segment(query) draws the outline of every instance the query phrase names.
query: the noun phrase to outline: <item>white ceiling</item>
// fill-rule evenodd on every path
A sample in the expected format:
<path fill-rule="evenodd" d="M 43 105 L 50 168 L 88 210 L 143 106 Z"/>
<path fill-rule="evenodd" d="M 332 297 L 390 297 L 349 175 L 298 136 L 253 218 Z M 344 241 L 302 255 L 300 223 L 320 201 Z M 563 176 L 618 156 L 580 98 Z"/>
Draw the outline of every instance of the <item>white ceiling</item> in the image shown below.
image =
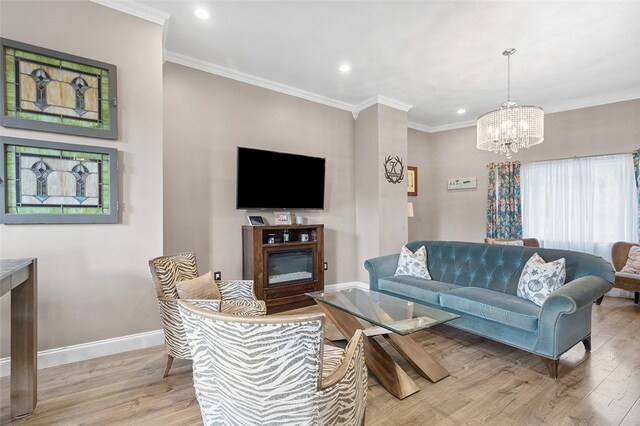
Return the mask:
<path fill-rule="evenodd" d="M 520 104 L 541 106 L 550 112 L 631 99 L 640 98 L 640 2 L 532 1 L 449 1 L 445 2 L 365 1 L 342 2 L 332 1 L 169 1 L 139 0 L 142 4 L 170 14 L 165 33 L 165 51 L 167 60 L 191 64 L 218 73 L 350 109 L 378 94 L 411 105 L 409 120 L 415 127 L 433 130 L 457 127 L 473 121 L 482 113 L 498 108 L 506 99 L 506 60 L 500 52 L 514 46 L 518 51 L 512 58 L 511 98 Z M 206 7 L 212 18 L 204 21 L 193 16 L 195 7 Z M 337 70 L 341 63 L 351 64 L 351 72 L 344 74 Z M 460 107 L 468 110 L 463 116 L 455 113 Z"/>

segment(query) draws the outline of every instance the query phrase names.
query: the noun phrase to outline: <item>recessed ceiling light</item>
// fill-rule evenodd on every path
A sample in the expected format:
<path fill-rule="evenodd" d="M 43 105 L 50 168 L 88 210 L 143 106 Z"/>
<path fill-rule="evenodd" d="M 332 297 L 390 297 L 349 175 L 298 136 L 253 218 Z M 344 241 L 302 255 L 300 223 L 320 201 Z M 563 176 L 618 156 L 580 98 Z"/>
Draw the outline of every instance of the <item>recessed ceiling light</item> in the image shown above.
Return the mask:
<path fill-rule="evenodd" d="M 194 11 L 195 16 L 196 16 L 201 19 L 209 19 L 210 16 L 208 11 L 207 10 L 202 8 L 199 8 Z"/>
<path fill-rule="evenodd" d="M 339 66 L 339 71 L 345 73 L 349 71 L 350 71 L 350 66 L 347 64 L 343 64 Z"/>
<path fill-rule="evenodd" d="M 467 111 L 465 109 L 461 108 L 457 110 L 456 113 L 459 114 L 463 114 Z"/>

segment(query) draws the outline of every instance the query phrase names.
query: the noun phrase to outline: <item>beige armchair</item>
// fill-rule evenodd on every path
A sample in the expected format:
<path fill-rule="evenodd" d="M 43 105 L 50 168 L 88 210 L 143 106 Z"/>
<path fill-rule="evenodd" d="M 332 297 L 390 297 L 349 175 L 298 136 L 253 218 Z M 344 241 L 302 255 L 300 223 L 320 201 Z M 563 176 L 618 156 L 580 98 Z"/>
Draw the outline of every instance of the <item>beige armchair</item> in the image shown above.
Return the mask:
<path fill-rule="evenodd" d="M 631 247 L 640 245 L 635 243 L 623 242 L 616 242 L 612 247 L 612 261 L 615 271 L 616 269 L 614 287 L 634 292 L 634 301 L 636 304 L 640 304 L 640 274 L 633 274 L 621 272 L 627 261 Z"/>
<path fill-rule="evenodd" d="M 362 425 L 365 413 L 367 389 L 367 371 L 364 358 L 364 344 L 361 330 L 357 331 L 344 350 L 324 344 L 324 315 L 290 315 L 259 317 L 240 317 L 211 312 L 181 300 L 178 305 L 193 358 L 193 381 L 204 424 L 317 425 Z"/>
<path fill-rule="evenodd" d="M 173 362 L 174 358 L 185 359 L 191 359 L 191 354 L 187 342 L 177 304 L 179 298 L 176 286 L 177 282 L 198 277 L 196 257 L 194 253 L 182 253 L 157 257 L 148 261 L 155 287 L 165 338 L 165 343 L 168 356 L 166 368 L 162 377 L 167 377 Z M 191 300 L 196 306 L 216 312 L 223 312 L 233 315 L 256 316 L 264 316 L 266 312 L 266 306 L 264 302 L 256 299 L 253 289 L 253 281 L 217 281 L 221 296 L 221 300 Z"/>

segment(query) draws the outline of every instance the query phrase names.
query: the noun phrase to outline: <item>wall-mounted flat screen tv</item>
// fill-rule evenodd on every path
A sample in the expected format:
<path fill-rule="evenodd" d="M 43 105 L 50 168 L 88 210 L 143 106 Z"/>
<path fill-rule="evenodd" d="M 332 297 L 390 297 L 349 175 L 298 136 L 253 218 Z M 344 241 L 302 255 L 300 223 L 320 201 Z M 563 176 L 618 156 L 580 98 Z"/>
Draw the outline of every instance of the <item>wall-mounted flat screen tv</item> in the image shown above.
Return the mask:
<path fill-rule="evenodd" d="M 241 147 L 238 147 L 237 164 L 237 176 L 236 209 L 324 209 L 325 169 L 325 158 Z"/>

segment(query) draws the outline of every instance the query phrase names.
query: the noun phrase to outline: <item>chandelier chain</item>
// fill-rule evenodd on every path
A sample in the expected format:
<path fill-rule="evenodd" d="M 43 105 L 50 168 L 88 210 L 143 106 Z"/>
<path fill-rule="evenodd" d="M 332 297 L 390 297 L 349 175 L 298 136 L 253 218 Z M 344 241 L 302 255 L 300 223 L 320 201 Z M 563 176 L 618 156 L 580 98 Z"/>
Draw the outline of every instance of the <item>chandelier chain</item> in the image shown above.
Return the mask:
<path fill-rule="evenodd" d="M 511 101 L 510 96 L 510 61 L 511 55 L 509 55 L 507 56 L 508 64 L 508 75 L 507 94 L 507 102 L 509 102 Z"/>

